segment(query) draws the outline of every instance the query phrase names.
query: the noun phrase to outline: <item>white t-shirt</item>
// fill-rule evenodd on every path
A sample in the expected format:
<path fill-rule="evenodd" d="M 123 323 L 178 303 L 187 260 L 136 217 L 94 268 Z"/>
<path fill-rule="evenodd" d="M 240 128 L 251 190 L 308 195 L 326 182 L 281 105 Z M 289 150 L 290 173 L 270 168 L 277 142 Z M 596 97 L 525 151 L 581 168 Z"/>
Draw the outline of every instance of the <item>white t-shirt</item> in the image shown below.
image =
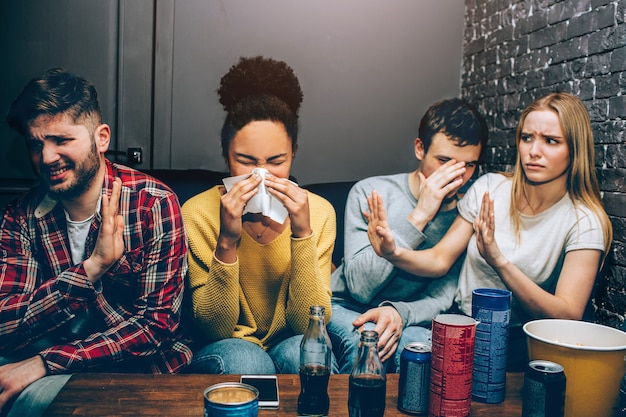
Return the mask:
<path fill-rule="evenodd" d="M 590 209 L 580 203 L 575 205 L 567 194 L 553 206 L 537 215 L 528 215 L 520 214 L 521 220 L 520 237 L 518 241 L 509 213 L 512 179 L 500 174 L 491 173 L 478 178 L 458 205 L 459 215 L 472 224 L 479 212 L 483 193 L 488 190 L 494 202 L 495 220 L 495 238 L 499 248 L 504 256 L 527 276 L 547 291 L 554 294 L 563 263 L 565 254 L 571 250 L 594 249 L 604 251 L 604 238 L 600 220 Z M 468 243 L 467 255 L 460 274 L 455 300 L 460 309 L 470 316 L 472 312 L 472 290 L 479 288 L 507 288 L 492 267 L 487 264 L 478 251 L 474 234 Z M 530 319 L 513 297 L 510 326 L 519 326 Z"/>
<path fill-rule="evenodd" d="M 96 210 L 91 216 L 81 221 L 72 221 L 69 214 L 66 210 L 65 214 L 67 225 L 67 229 L 73 263 L 78 264 L 84 260 L 86 249 L 86 243 L 92 220 L 94 217 L 96 212 L 99 212 L 101 205 L 101 200 L 101 195 L 97 203 Z"/>
<path fill-rule="evenodd" d="M 94 214 L 81 221 L 74 221 L 70 219 L 69 213 L 65 211 L 67 225 L 67 229 L 73 263 L 78 264 L 84 260 L 86 251 L 86 242 L 91 225 L 92 220 L 97 212 L 99 212 L 101 205 L 101 195 Z M 76 317 L 71 322 L 69 330 L 77 338 L 81 338 L 85 333 L 89 334 L 90 324 L 94 319 L 93 307 L 88 306 L 84 311 L 77 313 Z"/>

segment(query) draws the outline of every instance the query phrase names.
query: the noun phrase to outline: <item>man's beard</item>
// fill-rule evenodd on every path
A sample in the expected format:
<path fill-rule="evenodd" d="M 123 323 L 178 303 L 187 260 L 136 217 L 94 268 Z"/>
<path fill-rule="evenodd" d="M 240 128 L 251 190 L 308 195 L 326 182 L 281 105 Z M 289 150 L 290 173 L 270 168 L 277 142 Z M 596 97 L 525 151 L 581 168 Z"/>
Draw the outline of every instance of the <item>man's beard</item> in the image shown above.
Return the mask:
<path fill-rule="evenodd" d="M 59 188 L 55 189 L 51 187 L 49 189 L 49 193 L 59 198 L 70 199 L 78 197 L 88 190 L 92 184 L 100 168 L 101 162 L 96 148 L 94 144 L 86 160 L 82 161 L 80 165 L 73 164 L 72 168 L 74 171 L 75 181 L 64 188 Z"/>

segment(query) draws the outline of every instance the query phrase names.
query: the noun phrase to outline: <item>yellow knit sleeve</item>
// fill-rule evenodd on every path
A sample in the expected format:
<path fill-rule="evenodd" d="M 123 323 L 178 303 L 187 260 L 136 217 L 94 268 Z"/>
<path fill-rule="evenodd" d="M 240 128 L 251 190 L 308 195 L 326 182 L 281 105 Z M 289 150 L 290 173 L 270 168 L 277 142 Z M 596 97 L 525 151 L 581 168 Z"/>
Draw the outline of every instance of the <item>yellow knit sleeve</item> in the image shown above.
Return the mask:
<path fill-rule="evenodd" d="M 220 196 L 219 187 L 215 187 L 192 198 L 183 205 L 182 212 L 189 239 L 189 251 L 188 255 L 189 267 L 187 278 L 189 290 L 191 294 L 193 318 L 208 340 L 213 341 L 231 337 L 239 316 L 239 261 L 229 265 L 220 261 L 214 255 L 219 232 Z"/>
<path fill-rule="evenodd" d="M 330 203 L 321 197 L 309 192 L 309 201 L 311 221 L 312 235 L 306 238 L 296 239 L 292 238 L 291 247 L 292 256 L 291 265 L 291 275 L 288 292 L 286 317 L 290 327 L 297 334 L 303 334 L 308 324 L 310 305 L 321 305 L 325 307 L 327 323 L 330 319 L 331 311 L 331 301 L 330 279 L 332 256 L 336 234 L 336 217 L 334 209 Z"/>

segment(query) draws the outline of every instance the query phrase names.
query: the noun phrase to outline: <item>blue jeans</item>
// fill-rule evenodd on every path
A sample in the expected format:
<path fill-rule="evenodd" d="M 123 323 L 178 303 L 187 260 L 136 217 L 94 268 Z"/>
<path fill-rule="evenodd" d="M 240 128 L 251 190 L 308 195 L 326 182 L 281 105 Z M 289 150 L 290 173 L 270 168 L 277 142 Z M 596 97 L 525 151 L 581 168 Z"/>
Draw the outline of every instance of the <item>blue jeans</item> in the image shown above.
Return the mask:
<path fill-rule="evenodd" d="M 10 409 L 3 409 L 1 415 L 9 417 L 15 417 L 30 416 L 37 417 L 41 416 L 60 391 L 70 378 L 70 374 L 64 375 L 53 375 L 44 377 L 34 382 L 28 386 L 14 399 L 13 404 L 9 403 L 4 407 L 10 407 Z M 0 357 L 0 366 L 9 363 L 14 362 L 10 358 Z"/>
<path fill-rule="evenodd" d="M 238 338 L 230 338 L 211 343 L 203 347 L 194 353 L 193 359 L 186 372 L 214 374 L 258 374 L 299 373 L 299 351 L 302 335 L 296 335 L 286 339 L 267 351 L 254 343 Z"/>
<path fill-rule="evenodd" d="M 333 303 L 332 308 L 332 317 L 327 327 L 333 346 L 333 351 L 337 360 L 339 369 L 339 373 L 348 374 L 350 373 L 358 355 L 358 346 L 360 339 L 360 333 L 352 324 L 354 320 L 362 314 L 357 311 L 351 310 L 339 304 Z M 407 343 L 416 342 L 420 342 L 431 343 L 431 331 L 426 328 L 418 326 L 409 326 L 404 328 L 396 351 L 391 360 L 387 361 L 386 368 L 388 372 L 393 372 L 399 369 L 400 361 L 400 356 L 403 348 Z"/>

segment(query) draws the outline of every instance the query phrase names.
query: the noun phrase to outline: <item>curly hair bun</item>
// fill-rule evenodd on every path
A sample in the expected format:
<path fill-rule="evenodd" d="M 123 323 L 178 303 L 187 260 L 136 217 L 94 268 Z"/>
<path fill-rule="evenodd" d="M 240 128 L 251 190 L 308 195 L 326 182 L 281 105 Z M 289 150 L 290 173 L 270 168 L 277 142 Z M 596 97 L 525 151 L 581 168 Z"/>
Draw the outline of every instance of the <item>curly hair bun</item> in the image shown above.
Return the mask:
<path fill-rule="evenodd" d="M 245 97 L 259 95 L 268 95 L 277 97 L 284 102 L 297 114 L 303 99 L 303 94 L 298 80 L 292 68 L 284 62 L 258 56 L 250 58 L 241 57 L 238 63 L 232 66 L 226 74 L 222 77 L 218 91 L 219 99 L 226 112 L 230 113 L 233 106 Z"/>

